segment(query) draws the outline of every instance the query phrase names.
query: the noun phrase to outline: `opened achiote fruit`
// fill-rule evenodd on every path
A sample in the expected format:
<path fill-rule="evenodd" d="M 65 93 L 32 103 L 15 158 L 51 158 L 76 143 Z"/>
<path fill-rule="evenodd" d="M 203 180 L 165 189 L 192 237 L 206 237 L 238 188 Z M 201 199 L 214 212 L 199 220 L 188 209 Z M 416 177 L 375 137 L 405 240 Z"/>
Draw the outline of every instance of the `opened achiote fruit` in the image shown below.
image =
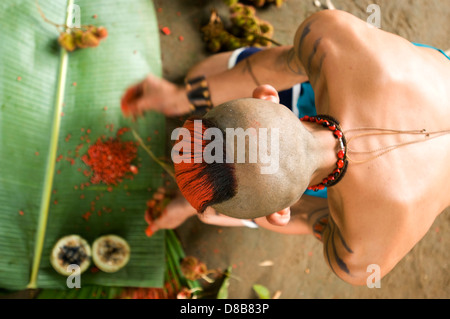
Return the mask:
<path fill-rule="evenodd" d="M 80 273 L 82 273 L 89 267 L 91 258 L 91 249 L 87 241 L 78 235 L 69 235 L 59 239 L 54 246 L 50 257 L 50 261 L 55 270 L 62 275 L 68 276 L 72 274 L 72 268 L 68 265 L 78 265 L 80 268 Z"/>
<path fill-rule="evenodd" d="M 101 270 L 105 272 L 115 272 L 119 270 L 124 267 L 128 263 L 130 256 L 130 248 L 127 242 L 122 238 L 116 235 L 105 235 L 95 240 L 92 246 L 93 256 L 93 261 L 97 267 Z"/>

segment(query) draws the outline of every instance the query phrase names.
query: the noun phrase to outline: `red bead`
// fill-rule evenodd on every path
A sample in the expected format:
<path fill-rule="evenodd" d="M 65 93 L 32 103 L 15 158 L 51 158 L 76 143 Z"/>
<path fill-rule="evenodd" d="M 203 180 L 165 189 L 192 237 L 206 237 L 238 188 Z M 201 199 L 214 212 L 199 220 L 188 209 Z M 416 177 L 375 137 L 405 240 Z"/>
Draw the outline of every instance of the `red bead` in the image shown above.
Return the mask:
<path fill-rule="evenodd" d="M 334 181 L 335 179 L 335 177 L 334 176 L 330 176 L 329 178 L 328 176 L 328 181 Z"/>
<path fill-rule="evenodd" d="M 336 130 L 336 126 L 334 125 L 332 125 L 328 127 L 331 131 L 335 131 Z"/>
<path fill-rule="evenodd" d="M 339 159 L 343 159 L 345 155 L 345 151 L 344 150 L 340 150 L 337 155 Z"/>
<path fill-rule="evenodd" d="M 310 117 L 306 115 L 300 120 L 307 121 L 311 118 Z"/>
<path fill-rule="evenodd" d="M 338 173 L 340 173 L 340 169 L 335 169 L 333 172 L 333 174 Z"/>
<path fill-rule="evenodd" d="M 317 187 L 318 190 L 324 190 L 325 188 L 326 187 L 322 184 L 319 184 Z"/>
<path fill-rule="evenodd" d="M 337 163 L 337 165 L 339 168 L 343 168 L 344 166 L 344 161 L 343 160 L 339 160 Z"/>
<path fill-rule="evenodd" d="M 334 135 L 338 137 L 338 138 L 342 138 L 343 135 L 341 131 L 337 130 L 335 132 L 334 130 Z"/>
<path fill-rule="evenodd" d="M 324 184 L 326 184 L 328 182 L 328 178 L 326 178 L 321 182 Z"/>

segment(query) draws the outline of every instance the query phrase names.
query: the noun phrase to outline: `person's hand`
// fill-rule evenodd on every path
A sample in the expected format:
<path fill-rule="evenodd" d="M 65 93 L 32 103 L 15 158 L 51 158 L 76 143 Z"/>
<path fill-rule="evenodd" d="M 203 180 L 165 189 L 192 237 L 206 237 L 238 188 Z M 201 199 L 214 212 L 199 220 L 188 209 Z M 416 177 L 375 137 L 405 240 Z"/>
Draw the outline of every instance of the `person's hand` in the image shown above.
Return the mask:
<path fill-rule="evenodd" d="M 147 236 L 151 236 L 160 229 L 174 229 L 181 225 L 188 218 L 192 216 L 197 214 L 197 212 L 182 196 L 178 196 L 178 197 L 171 201 L 162 211 L 161 215 L 157 218 L 153 218 L 151 209 L 147 209 L 145 218 L 148 224 L 146 232 Z"/>
<path fill-rule="evenodd" d="M 162 113 L 167 116 L 180 116 L 190 112 L 190 106 L 184 88 L 178 86 L 164 79 L 159 78 L 149 74 L 144 80 L 128 88 L 121 100 L 121 107 L 123 115 L 127 117 L 131 116 L 135 117 L 143 115 L 144 112 L 149 111 L 154 111 Z"/>

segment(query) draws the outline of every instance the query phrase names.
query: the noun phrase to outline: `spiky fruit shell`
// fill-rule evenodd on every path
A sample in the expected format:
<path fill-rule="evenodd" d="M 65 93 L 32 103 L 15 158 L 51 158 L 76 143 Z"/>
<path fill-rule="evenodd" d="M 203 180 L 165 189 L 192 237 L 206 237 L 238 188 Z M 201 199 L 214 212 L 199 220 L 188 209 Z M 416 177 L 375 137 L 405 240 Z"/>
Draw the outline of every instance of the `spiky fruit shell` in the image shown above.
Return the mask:
<path fill-rule="evenodd" d="M 90 47 L 97 47 L 99 44 L 99 39 L 93 32 L 89 31 L 85 31 L 83 35 L 82 36 L 82 42 L 85 46 Z"/>
<path fill-rule="evenodd" d="M 95 240 L 92 246 L 92 256 L 94 264 L 102 271 L 110 273 L 115 272 L 126 266 L 129 260 L 131 251 L 129 246 L 126 240 L 116 235 L 106 235 L 102 236 Z"/>
<path fill-rule="evenodd" d="M 266 1 L 264 0 L 254 0 L 254 6 L 257 7 L 261 7 L 265 5 Z"/>
<path fill-rule="evenodd" d="M 51 264 L 55 270 L 59 273 L 63 275 L 68 276 L 72 274 L 72 270 L 68 271 L 68 266 L 72 264 L 77 264 L 80 268 L 80 274 L 87 270 L 90 264 L 91 258 L 91 249 L 87 241 L 78 235 L 69 235 L 59 239 L 53 248 L 50 256 L 50 260 Z"/>
<path fill-rule="evenodd" d="M 70 52 L 74 51 L 76 49 L 76 45 L 75 40 L 73 34 L 66 32 L 62 32 L 59 37 L 58 39 L 58 43 L 65 49 Z"/>
<path fill-rule="evenodd" d="M 98 27 L 96 31 L 96 35 L 97 35 L 99 39 L 104 39 L 108 36 L 108 32 L 106 28 L 101 26 L 99 27 Z"/>
<path fill-rule="evenodd" d="M 276 5 L 277 7 L 281 7 L 283 4 L 283 0 L 275 0 Z"/>
<path fill-rule="evenodd" d="M 75 41 L 76 46 L 79 48 L 84 49 L 82 48 L 87 48 L 87 46 L 83 41 L 84 30 L 83 32 L 81 29 L 78 29 L 73 32 L 73 33 Z"/>

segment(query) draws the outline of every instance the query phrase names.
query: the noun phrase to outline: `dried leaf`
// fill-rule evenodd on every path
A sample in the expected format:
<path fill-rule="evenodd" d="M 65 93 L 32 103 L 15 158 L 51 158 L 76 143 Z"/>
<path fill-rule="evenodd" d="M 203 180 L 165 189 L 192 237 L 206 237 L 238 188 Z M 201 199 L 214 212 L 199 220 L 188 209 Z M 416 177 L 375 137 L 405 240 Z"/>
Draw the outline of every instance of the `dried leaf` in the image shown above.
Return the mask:
<path fill-rule="evenodd" d="M 279 290 L 277 290 L 274 294 L 272 298 L 273 299 L 279 299 L 281 295 L 282 292 Z"/>
<path fill-rule="evenodd" d="M 259 263 L 258 265 L 262 267 L 266 267 L 273 266 L 274 264 L 274 262 L 270 260 L 266 260 L 264 261 Z"/>

